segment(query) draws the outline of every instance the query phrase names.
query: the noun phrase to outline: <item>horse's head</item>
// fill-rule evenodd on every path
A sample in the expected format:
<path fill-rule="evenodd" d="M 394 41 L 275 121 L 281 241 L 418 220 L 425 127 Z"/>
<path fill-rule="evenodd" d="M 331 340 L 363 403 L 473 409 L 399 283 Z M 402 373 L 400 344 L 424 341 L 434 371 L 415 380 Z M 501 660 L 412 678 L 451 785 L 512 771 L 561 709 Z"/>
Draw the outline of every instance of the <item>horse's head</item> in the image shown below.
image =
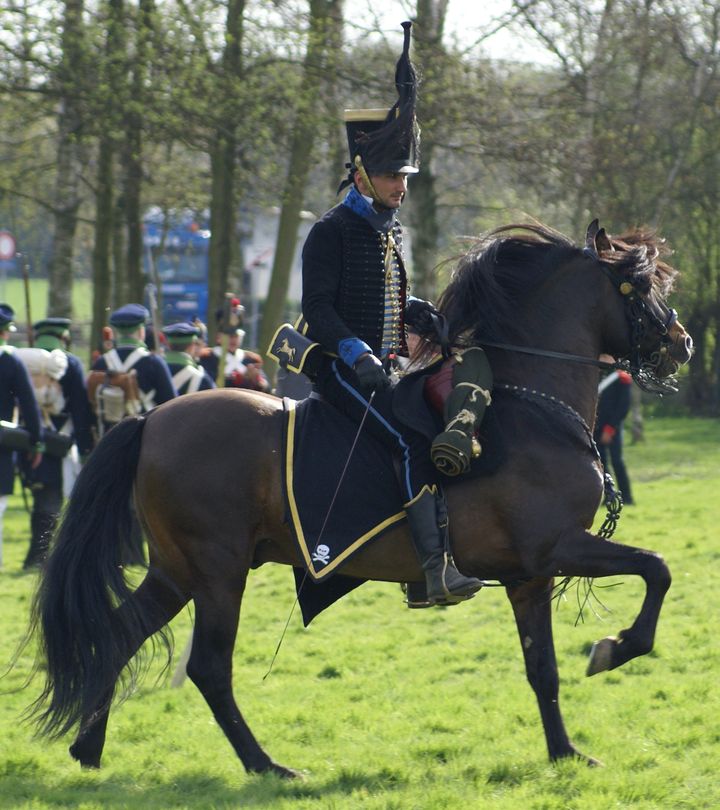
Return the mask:
<path fill-rule="evenodd" d="M 635 380 L 643 388 L 660 392 L 672 389 L 672 383 L 663 382 L 691 359 L 693 348 L 692 339 L 677 318 L 677 313 L 666 305 L 665 299 L 671 291 L 677 271 L 664 260 L 670 252 L 663 240 L 658 239 L 654 233 L 640 229 L 612 238 L 593 220 L 587 231 L 585 253 L 593 259 L 611 281 L 624 303 L 625 327 L 621 333 L 608 338 L 615 343 L 608 348 L 618 359 L 626 361 Z"/>

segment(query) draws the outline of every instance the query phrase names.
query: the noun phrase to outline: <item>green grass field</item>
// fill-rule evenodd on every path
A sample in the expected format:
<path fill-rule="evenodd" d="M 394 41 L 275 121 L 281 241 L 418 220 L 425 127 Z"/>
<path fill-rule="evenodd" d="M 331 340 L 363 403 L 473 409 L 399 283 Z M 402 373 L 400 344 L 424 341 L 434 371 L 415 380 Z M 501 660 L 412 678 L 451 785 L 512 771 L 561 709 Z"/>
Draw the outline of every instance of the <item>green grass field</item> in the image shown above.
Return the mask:
<path fill-rule="evenodd" d="M 656 417 L 647 421 L 645 443 L 629 447 L 626 454 L 638 504 L 625 510 L 615 539 L 663 552 L 675 577 L 660 621 L 655 651 L 616 670 L 587 679 L 584 674 L 590 643 L 627 626 L 639 611 L 644 588 L 637 579 L 611 580 L 600 594 L 605 606 L 576 626 L 577 607 L 573 593 L 555 611 L 555 635 L 561 679 L 561 702 L 570 736 L 582 751 L 603 761 L 604 767 L 592 769 L 576 761 L 548 764 L 538 710 L 527 682 L 510 607 L 501 589 L 485 589 L 472 602 L 447 610 L 407 611 L 397 585 L 367 583 L 304 630 L 296 612 L 272 674 L 262 681 L 294 599 L 291 570 L 275 566 L 251 573 L 235 655 L 234 692 L 251 727 L 276 760 L 306 773 L 303 782 L 246 775 L 192 683 L 173 690 L 158 661 L 138 692 L 111 714 L 102 770 L 85 772 L 66 754 L 69 740 L 51 743 L 36 740 L 18 717 L 39 691 L 39 680 L 25 687 L 31 661 L 26 653 L 0 682 L 0 808 L 287 808 L 431 810 L 448 807 L 538 810 L 603 810 L 613 808 L 720 808 L 720 696 L 720 645 L 717 640 L 720 503 L 720 422 Z M 29 521 L 16 495 L 5 518 L 5 568 L 0 575 L 1 659 L 8 662 L 24 630 L 36 575 L 20 573 Z M 177 654 L 183 647 L 192 622 L 188 612 L 173 622 Z"/>

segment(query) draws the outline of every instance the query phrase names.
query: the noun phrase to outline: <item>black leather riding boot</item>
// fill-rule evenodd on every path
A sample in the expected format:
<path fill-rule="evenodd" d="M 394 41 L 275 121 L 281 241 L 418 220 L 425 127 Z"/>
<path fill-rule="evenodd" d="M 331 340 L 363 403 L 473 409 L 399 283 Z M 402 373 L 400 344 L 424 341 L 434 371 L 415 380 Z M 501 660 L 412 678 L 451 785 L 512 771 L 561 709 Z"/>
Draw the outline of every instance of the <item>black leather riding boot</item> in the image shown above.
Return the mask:
<path fill-rule="evenodd" d="M 425 582 L 408 582 L 403 584 L 403 589 L 406 598 L 405 601 L 409 609 L 420 609 L 432 607 L 433 603 L 428 600 L 427 587 Z"/>
<path fill-rule="evenodd" d="M 465 576 L 458 571 L 451 556 L 447 539 L 447 511 L 444 505 L 444 499 L 429 490 L 425 490 L 410 504 L 405 506 L 411 531 L 413 544 L 425 574 L 427 590 L 428 602 L 433 605 L 443 605 L 454 604 L 470 598 L 481 588 L 483 583 L 477 578 Z"/>

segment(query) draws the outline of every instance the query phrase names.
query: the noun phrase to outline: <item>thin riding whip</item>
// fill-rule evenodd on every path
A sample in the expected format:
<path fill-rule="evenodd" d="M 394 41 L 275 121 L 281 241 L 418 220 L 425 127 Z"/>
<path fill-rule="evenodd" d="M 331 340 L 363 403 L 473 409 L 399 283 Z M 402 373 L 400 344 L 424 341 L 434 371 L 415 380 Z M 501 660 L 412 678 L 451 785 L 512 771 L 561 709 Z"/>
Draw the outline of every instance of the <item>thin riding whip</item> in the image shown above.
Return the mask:
<path fill-rule="evenodd" d="M 372 404 L 375 394 L 374 389 L 369 398 L 342 471 L 319 533 L 312 553 L 317 549 L 326 527 L 340 488 L 344 479 L 364 424 Z M 308 577 L 308 570 L 306 569 L 300 584 L 297 589 L 296 596 L 292 605 L 275 651 L 267 671 L 263 677 L 263 681 L 268 677 L 271 672 L 283 641 L 296 606 L 298 603 L 300 594 Z"/>

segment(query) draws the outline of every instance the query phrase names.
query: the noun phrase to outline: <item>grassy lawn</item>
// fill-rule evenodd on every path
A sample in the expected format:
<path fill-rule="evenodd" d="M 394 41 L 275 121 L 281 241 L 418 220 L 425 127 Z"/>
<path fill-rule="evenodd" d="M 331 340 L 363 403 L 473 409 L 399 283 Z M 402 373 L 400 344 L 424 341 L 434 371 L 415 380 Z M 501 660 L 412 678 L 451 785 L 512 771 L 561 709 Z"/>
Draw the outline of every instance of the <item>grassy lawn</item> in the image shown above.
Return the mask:
<path fill-rule="evenodd" d="M 675 577 L 660 620 L 655 651 L 618 669 L 589 679 L 583 675 L 591 642 L 625 628 L 639 612 L 644 589 L 636 578 L 603 581 L 602 602 L 579 623 L 574 593 L 556 607 L 555 632 L 565 723 L 576 746 L 605 763 L 593 769 L 575 761 L 549 765 L 536 704 L 527 682 L 510 607 L 501 589 L 485 589 L 472 602 L 449 610 L 407 611 L 397 586 L 368 582 L 303 630 L 296 611 L 271 676 L 263 680 L 294 599 L 291 569 L 267 566 L 251 574 L 235 654 L 234 692 L 251 728 L 277 761 L 305 772 L 305 780 L 288 783 L 273 777 L 247 776 L 195 687 L 189 682 L 174 690 L 157 660 L 138 692 L 111 714 L 102 770 L 84 772 L 67 754 L 67 743 L 38 741 L 18 717 L 39 691 L 39 679 L 26 686 L 32 659 L 27 652 L 0 682 L 0 808 L 287 808 L 431 810 L 446 807 L 542 810 L 603 810 L 613 808 L 719 808 L 717 764 L 720 759 L 720 646 L 716 641 L 720 508 L 720 422 L 708 420 L 658 417 L 648 420 L 646 442 L 628 447 L 626 457 L 638 505 L 625 509 L 615 538 L 662 552 Z M 5 565 L 0 577 L 0 610 L 4 619 L 0 660 L 8 662 L 24 630 L 36 576 L 19 571 L 27 543 L 28 518 L 17 495 L 5 517 Z M 173 622 L 177 654 L 183 648 L 192 624 L 187 611 Z"/>

